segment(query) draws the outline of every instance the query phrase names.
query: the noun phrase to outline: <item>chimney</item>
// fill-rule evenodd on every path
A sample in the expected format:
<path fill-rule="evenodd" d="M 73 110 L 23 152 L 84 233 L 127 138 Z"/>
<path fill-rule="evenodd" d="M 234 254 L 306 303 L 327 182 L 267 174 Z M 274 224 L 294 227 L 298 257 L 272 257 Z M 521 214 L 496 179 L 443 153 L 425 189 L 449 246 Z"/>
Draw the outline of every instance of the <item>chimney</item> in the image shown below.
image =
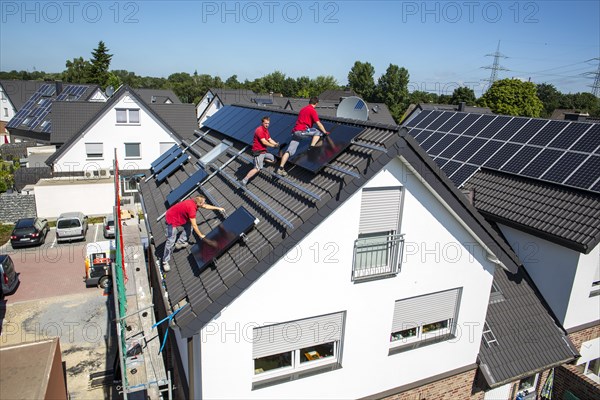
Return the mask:
<path fill-rule="evenodd" d="M 458 111 L 465 111 L 466 106 L 466 102 L 460 102 L 458 106 Z"/>
<path fill-rule="evenodd" d="M 56 92 L 56 96 L 60 95 L 62 93 L 63 89 L 62 81 L 55 81 Z"/>

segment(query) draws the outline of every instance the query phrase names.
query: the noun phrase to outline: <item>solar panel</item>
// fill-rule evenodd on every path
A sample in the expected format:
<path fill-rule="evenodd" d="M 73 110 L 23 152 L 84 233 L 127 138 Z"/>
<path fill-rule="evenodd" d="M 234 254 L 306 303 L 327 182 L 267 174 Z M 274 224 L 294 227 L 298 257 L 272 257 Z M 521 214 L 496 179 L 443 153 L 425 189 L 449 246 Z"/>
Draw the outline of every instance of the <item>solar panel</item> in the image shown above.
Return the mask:
<path fill-rule="evenodd" d="M 480 118 L 480 115 L 476 114 L 467 114 L 466 117 L 461 120 L 456 126 L 449 130 L 451 131 L 449 132 L 462 134 L 467 129 Z"/>
<path fill-rule="evenodd" d="M 541 129 L 531 140 L 529 144 L 533 145 L 537 145 L 546 146 L 557 137 L 562 130 L 568 125 L 568 122 L 560 121 L 551 121 Z"/>
<path fill-rule="evenodd" d="M 200 169 L 186 179 L 181 185 L 174 189 L 167 195 L 166 200 L 169 208 L 189 193 L 200 183 L 209 175 L 202 169 Z"/>
<path fill-rule="evenodd" d="M 483 164 L 483 166 L 489 168 L 494 169 L 498 169 L 513 155 L 523 146 L 521 145 L 510 143 L 505 143 L 494 155 Z"/>
<path fill-rule="evenodd" d="M 463 165 L 462 163 L 451 160 L 449 161 L 448 161 L 443 165 L 443 169 L 444 173 L 448 176 L 454 173 L 459 168 Z"/>
<path fill-rule="evenodd" d="M 547 125 L 549 121 L 541 120 L 529 120 L 525 126 L 510 139 L 511 142 L 520 143 L 527 143 L 531 144 L 531 140 L 536 137 L 538 132 L 546 125 Z"/>
<path fill-rule="evenodd" d="M 437 156 L 456 139 L 459 137 L 457 135 L 447 134 L 428 150 L 428 154 L 433 157 Z"/>
<path fill-rule="evenodd" d="M 159 173 L 156 178 L 156 183 L 160 183 L 170 175 L 177 169 L 186 162 L 187 162 L 189 158 L 190 157 L 185 154 L 181 154 L 175 161 L 170 164 Z"/>
<path fill-rule="evenodd" d="M 196 276 L 201 272 L 217 258 L 227 251 L 242 235 L 250 231 L 259 221 L 243 207 L 240 207 L 214 229 L 207 234 L 205 238 L 194 245 L 191 249 L 191 254 L 193 255 L 196 265 L 194 272 Z"/>
<path fill-rule="evenodd" d="M 219 126 L 225 121 L 229 113 L 233 107 L 229 106 L 225 106 L 220 109 L 215 113 L 209 117 L 203 122 L 203 126 L 207 127 L 220 132 Z"/>
<path fill-rule="evenodd" d="M 427 111 L 423 111 L 419 113 L 415 116 L 415 117 L 408 121 L 405 126 L 410 127 L 415 127 L 431 112 Z"/>
<path fill-rule="evenodd" d="M 444 135 L 443 133 L 439 132 L 433 132 L 429 137 L 421 142 L 421 147 L 426 151 L 427 151 L 441 139 Z"/>
<path fill-rule="evenodd" d="M 587 158 L 587 154 L 577 153 L 566 153 L 547 171 L 541 177 L 541 179 L 550 181 L 555 182 L 563 182 L 583 161 Z"/>
<path fill-rule="evenodd" d="M 574 172 L 574 174 L 565 181 L 564 184 L 568 185 L 587 189 L 596 182 L 599 176 L 600 170 L 600 156 L 592 155 Z"/>
<path fill-rule="evenodd" d="M 445 119 L 443 121 L 444 123 L 440 125 L 438 129 L 441 131 L 445 132 L 449 132 L 451 128 L 458 124 L 461 120 L 465 118 L 465 114 L 460 113 L 456 114 L 450 113 L 445 113 L 445 115 L 441 116 Z M 436 121 L 438 121 L 442 118 L 440 118 Z"/>
<path fill-rule="evenodd" d="M 453 117 L 453 113 L 447 112 L 442 112 L 437 118 L 428 125 L 427 129 L 436 130 L 438 129 L 447 122 L 449 118 Z"/>
<path fill-rule="evenodd" d="M 158 165 L 168 157 L 180 147 L 176 144 L 170 148 L 162 154 L 155 160 L 151 163 L 151 167 L 154 171 L 157 165 Z"/>
<path fill-rule="evenodd" d="M 420 143 L 426 140 L 434 132 L 427 130 L 421 130 L 414 128 L 413 127 L 409 133 Z"/>
<path fill-rule="evenodd" d="M 457 187 L 459 187 L 471 177 L 478 169 L 478 167 L 472 165 L 464 164 L 456 171 L 449 178 L 454 182 Z"/>
<path fill-rule="evenodd" d="M 503 172 L 517 173 L 527 165 L 533 159 L 540 154 L 542 149 L 535 147 L 527 146 L 523 146 L 515 155 L 500 168 Z"/>
<path fill-rule="evenodd" d="M 544 149 L 541 153 L 526 166 L 520 173 L 522 175 L 534 177 L 539 177 L 557 160 L 564 154 L 564 151 L 557 150 L 553 149 Z"/>
<path fill-rule="evenodd" d="M 475 136 L 481 131 L 489 124 L 494 120 L 495 116 L 491 115 L 481 115 L 479 119 L 477 121 L 464 131 L 464 135 Z"/>
<path fill-rule="evenodd" d="M 484 138 L 491 138 L 497 134 L 500 129 L 510 121 L 511 117 L 503 116 L 496 116 L 492 122 L 477 135 L 477 137 Z"/>
<path fill-rule="evenodd" d="M 329 123 L 324 123 L 326 129 L 330 130 L 331 134 L 327 136 L 323 137 L 322 146 L 314 147 L 309 151 L 307 150 L 311 140 L 303 140 L 298 147 L 298 150 L 294 157 L 290 157 L 290 161 L 297 165 L 314 173 L 318 172 L 322 167 L 331 161 L 349 146 L 352 141 L 363 129 L 358 127 L 342 125 L 338 125 L 332 128 L 328 128 Z"/>
<path fill-rule="evenodd" d="M 183 153 L 181 149 L 178 146 L 174 151 L 169 154 L 160 162 L 153 168 L 152 167 L 153 172 L 157 173 L 159 172 L 172 162 Z"/>
<path fill-rule="evenodd" d="M 590 153 L 596 151 L 600 145 L 600 124 L 594 124 L 594 126 L 587 131 L 570 149 L 570 150 L 588 152 Z"/>
<path fill-rule="evenodd" d="M 441 115 L 442 115 L 442 112 L 438 111 L 427 111 L 426 110 L 427 114 L 415 127 L 420 128 L 427 128 L 428 125 Z"/>
<path fill-rule="evenodd" d="M 478 150 L 482 150 L 484 145 L 487 143 L 500 143 L 498 142 L 489 142 L 484 139 L 476 138 L 470 141 L 467 145 L 454 156 L 454 159 L 460 161 L 466 161 L 474 155 Z M 493 152 L 488 155 L 489 158 L 493 153 Z M 496 150 L 500 148 L 499 144 Z"/>
<path fill-rule="evenodd" d="M 467 145 L 472 138 L 465 136 L 460 136 L 450 144 L 440 155 L 442 157 L 452 158 L 461 150 Z"/>
<path fill-rule="evenodd" d="M 493 138 L 494 139 L 499 140 L 506 141 L 510 140 L 512 136 L 528 122 L 528 119 L 522 118 L 514 118 L 506 124 Z"/>
<path fill-rule="evenodd" d="M 549 147 L 564 149 L 569 149 L 573 143 L 575 143 L 578 139 L 584 135 L 586 131 L 590 129 L 593 125 L 589 124 L 575 123 L 570 123 L 564 131 L 551 142 L 550 141 Z"/>

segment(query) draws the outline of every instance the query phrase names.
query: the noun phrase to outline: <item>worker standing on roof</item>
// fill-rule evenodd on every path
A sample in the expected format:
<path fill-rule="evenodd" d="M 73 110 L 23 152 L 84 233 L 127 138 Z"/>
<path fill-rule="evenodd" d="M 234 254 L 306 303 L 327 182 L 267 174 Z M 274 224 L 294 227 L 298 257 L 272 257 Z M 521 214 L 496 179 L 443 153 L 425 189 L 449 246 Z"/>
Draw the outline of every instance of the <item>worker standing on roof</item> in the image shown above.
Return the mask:
<path fill-rule="evenodd" d="M 309 150 L 317 144 L 321 136 L 330 134 L 328 133 L 320 121 L 316 109 L 315 109 L 319 101 L 318 97 L 310 97 L 309 104 L 301 109 L 294 127 L 292 131 L 292 139 L 281 159 L 280 166 L 276 173 L 281 176 L 287 176 L 287 172 L 285 171 L 284 167 L 288 159 L 295 154 L 300 141 L 305 137 L 312 136 L 312 138 Z M 313 123 L 317 125 L 318 129 L 313 128 Z"/>
<path fill-rule="evenodd" d="M 173 251 L 173 246 L 177 249 L 186 248 L 189 244 L 188 239 L 191 235 L 192 228 L 201 239 L 205 239 L 205 235 L 199 230 L 196 220 L 196 215 L 199 208 L 210 210 L 216 210 L 224 212 L 225 208 L 208 205 L 204 196 L 198 196 L 192 199 L 188 199 L 174 205 L 167 210 L 165 216 L 165 221 L 167 225 L 166 230 L 166 239 L 165 248 L 163 254 L 163 270 L 166 272 L 170 270 L 169 261 Z M 183 231 L 177 240 L 177 227 L 183 226 Z"/>
<path fill-rule="evenodd" d="M 270 123 L 270 117 L 264 116 L 261 121 L 261 125 L 255 129 L 252 150 L 254 158 L 254 166 L 247 174 L 244 179 L 240 181 L 240 186 L 245 187 L 249 180 L 263 168 L 265 161 L 269 163 L 274 163 L 275 161 L 273 154 L 267 152 L 267 147 L 277 147 L 280 145 L 271 138 L 268 128 Z"/>

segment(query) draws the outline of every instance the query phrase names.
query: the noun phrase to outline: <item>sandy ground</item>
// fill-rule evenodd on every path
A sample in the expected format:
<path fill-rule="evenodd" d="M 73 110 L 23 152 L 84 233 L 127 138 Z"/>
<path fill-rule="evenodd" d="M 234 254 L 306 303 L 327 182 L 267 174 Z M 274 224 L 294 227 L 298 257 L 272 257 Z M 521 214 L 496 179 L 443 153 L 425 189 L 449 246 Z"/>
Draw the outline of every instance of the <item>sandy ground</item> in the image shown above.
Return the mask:
<path fill-rule="evenodd" d="M 112 302 L 97 289 L 92 289 L 85 293 L 53 297 L 6 305 L 0 336 L 0 346 L 38 340 L 56 336 L 60 337 L 60 343 L 63 360 L 66 364 L 67 380 L 67 387 L 72 399 L 97 399 L 110 398 L 109 388 L 88 389 L 89 374 L 113 368 L 114 351 L 107 352 L 107 343 L 115 337 L 109 338 L 109 308 L 112 308 Z"/>

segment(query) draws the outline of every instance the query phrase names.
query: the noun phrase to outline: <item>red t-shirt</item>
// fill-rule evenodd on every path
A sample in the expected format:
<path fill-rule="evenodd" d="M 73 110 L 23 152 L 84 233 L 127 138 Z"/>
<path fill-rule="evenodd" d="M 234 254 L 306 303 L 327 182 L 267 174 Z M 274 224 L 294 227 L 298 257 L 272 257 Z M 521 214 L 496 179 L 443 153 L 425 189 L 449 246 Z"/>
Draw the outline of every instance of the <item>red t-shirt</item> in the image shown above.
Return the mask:
<path fill-rule="evenodd" d="M 265 139 L 267 140 L 271 138 L 269 133 L 267 129 L 261 125 L 255 129 L 254 137 L 252 149 L 254 151 L 261 152 L 265 152 L 267 151 L 267 147 L 262 143 L 261 139 Z"/>
<path fill-rule="evenodd" d="M 308 104 L 310 105 L 303 107 L 300 111 L 295 125 L 292 131 L 304 131 L 312 127 L 314 123 L 319 121 L 318 115 L 313 105 Z"/>
<path fill-rule="evenodd" d="M 196 215 L 198 207 L 194 199 L 188 199 L 173 206 L 167 210 L 165 217 L 166 223 L 176 227 L 185 225 L 189 219 L 196 218 Z"/>

